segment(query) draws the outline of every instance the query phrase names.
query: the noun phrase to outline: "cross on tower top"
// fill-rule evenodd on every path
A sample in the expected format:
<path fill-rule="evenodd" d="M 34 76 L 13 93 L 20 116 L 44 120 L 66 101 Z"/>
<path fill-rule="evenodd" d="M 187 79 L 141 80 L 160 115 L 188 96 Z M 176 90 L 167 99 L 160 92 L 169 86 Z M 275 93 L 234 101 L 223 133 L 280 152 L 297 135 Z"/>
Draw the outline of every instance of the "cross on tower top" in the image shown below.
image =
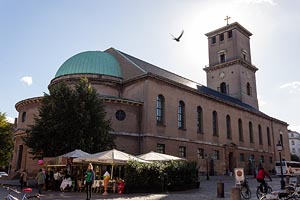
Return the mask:
<path fill-rule="evenodd" d="M 229 25 L 228 21 L 230 21 L 228 20 L 232 18 L 228 16 L 225 17 L 227 18 L 223 19 L 227 21 L 227 25 Z"/>

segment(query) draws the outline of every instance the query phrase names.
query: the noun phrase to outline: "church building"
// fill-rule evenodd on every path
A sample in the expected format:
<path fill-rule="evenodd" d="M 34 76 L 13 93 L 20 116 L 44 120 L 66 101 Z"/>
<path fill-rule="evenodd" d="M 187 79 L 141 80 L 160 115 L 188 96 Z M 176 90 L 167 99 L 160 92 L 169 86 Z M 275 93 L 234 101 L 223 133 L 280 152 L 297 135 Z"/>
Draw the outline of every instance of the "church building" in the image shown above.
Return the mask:
<path fill-rule="evenodd" d="M 208 38 L 209 64 L 203 68 L 207 75 L 207 87 L 113 48 L 103 51 L 88 51 L 76 54 L 64 62 L 59 68 L 55 76 L 50 82 L 49 87 L 62 81 L 71 85 L 79 81 L 81 77 L 86 77 L 97 91 L 104 102 L 107 116 L 111 121 L 113 131 L 110 133 L 116 136 L 115 142 L 118 150 L 137 155 L 153 151 L 164 153 L 192 160 L 197 162 L 200 174 L 222 175 L 233 171 L 235 167 L 244 168 L 246 174 L 253 174 L 256 167 L 261 164 L 268 170 L 274 169 L 275 161 L 280 159 L 276 146 L 280 141 L 283 147 L 282 158 L 286 160 L 290 159 L 287 123 L 272 117 L 260 111 L 257 98 L 256 73 L 258 69 L 252 62 L 251 58 L 250 39 L 251 33 L 239 23 L 235 22 L 205 34 Z M 29 150 L 21 139 L 29 125 L 34 124 L 34 115 L 38 115 L 38 110 L 42 97 L 32 97 L 16 103 L 16 108 L 19 113 L 15 138 L 15 143 L 12 164 L 12 171 L 25 169 L 30 173 L 37 173 L 37 160 L 33 160 Z"/>

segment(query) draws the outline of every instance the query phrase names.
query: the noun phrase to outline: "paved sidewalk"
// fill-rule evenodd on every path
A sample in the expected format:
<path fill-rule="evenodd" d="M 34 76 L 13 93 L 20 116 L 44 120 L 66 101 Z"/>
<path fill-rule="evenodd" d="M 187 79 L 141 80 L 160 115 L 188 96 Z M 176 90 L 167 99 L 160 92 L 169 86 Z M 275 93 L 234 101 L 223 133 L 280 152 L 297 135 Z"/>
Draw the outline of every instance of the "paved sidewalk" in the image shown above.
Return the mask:
<path fill-rule="evenodd" d="M 234 177 L 224 176 L 220 176 L 216 177 L 210 177 L 210 180 L 206 180 L 206 176 L 201 178 L 200 188 L 186 191 L 157 194 L 109 194 L 108 196 L 104 196 L 100 194 L 92 193 L 92 199 L 98 200 L 99 199 L 106 199 L 129 200 L 185 200 L 192 200 L 196 199 L 203 200 L 212 200 L 219 199 L 230 200 L 231 189 L 234 185 Z M 86 199 L 86 196 L 84 192 L 61 192 L 45 191 L 42 195 L 42 200 L 51 199 L 71 199 L 73 200 Z M 252 194 L 251 200 L 257 199 L 256 194 L 256 189 L 258 184 L 256 180 L 252 177 L 248 177 L 247 179 L 249 183 Z M 217 184 L 220 180 L 224 185 L 224 198 L 217 198 Z M 280 178 L 274 177 L 272 182 L 268 183 L 274 190 L 280 190 Z M 18 180 L 0 180 L 0 184 L 18 185 Z M 0 199 L 3 199 L 7 192 L 0 188 Z M 292 177 L 291 181 L 296 181 Z M 30 185 L 35 182 L 30 181 Z M 34 192 L 37 192 L 36 188 L 34 188 Z"/>

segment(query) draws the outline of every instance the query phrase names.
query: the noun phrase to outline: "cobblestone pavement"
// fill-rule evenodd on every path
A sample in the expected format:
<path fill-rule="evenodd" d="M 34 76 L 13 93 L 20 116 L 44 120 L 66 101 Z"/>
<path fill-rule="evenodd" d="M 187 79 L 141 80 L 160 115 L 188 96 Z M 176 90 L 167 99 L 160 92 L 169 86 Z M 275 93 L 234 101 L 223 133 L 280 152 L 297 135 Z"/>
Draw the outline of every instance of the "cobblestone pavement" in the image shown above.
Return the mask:
<path fill-rule="evenodd" d="M 220 177 L 210 177 L 210 180 L 206 180 L 206 176 L 201 179 L 200 188 L 192 190 L 177 192 L 173 192 L 157 194 L 109 194 L 108 196 L 104 196 L 98 193 L 92 193 L 92 200 L 105 199 L 128 200 L 192 200 L 196 199 L 203 200 L 210 200 L 219 199 L 230 200 L 231 188 L 235 185 L 234 178 L 226 176 L 222 176 Z M 62 192 L 44 191 L 41 197 L 42 200 L 55 199 L 59 200 L 62 199 L 83 200 L 87 198 L 84 192 Z M 256 194 L 256 189 L 258 184 L 255 178 L 249 177 L 247 178 L 251 191 L 252 195 L 251 200 L 257 199 Z M 274 177 L 272 182 L 269 182 L 269 185 L 275 190 L 280 190 L 280 178 Z M 224 184 L 224 198 L 217 197 L 217 186 L 220 181 Z M 0 180 L 0 184 L 17 185 L 19 181 L 15 180 Z M 0 199 L 4 199 L 4 198 L 7 193 L 7 191 L 0 187 Z M 292 177 L 290 181 L 296 181 Z M 33 193 L 37 192 L 35 187 Z M 16 196 L 20 198 L 20 194 Z M 17 187 L 16 185 L 11 187 Z"/>

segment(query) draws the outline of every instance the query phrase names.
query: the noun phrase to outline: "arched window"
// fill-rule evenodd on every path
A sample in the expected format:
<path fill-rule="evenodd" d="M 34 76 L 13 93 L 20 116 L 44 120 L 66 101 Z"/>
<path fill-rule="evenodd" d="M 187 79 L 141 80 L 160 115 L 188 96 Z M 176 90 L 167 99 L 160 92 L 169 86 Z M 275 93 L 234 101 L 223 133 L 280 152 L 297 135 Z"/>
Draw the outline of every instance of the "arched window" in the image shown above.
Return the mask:
<path fill-rule="evenodd" d="M 178 128 L 183 129 L 184 129 L 185 113 L 184 115 L 185 111 L 185 105 L 183 101 L 179 101 L 178 108 Z"/>
<path fill-rule="evenodd" d="M 214 136 L 218 136 L 218 119 L 217 112 L 215 111 L 213 111 L 212 116 L 212 120 L 213 130 L 213 134 Z"/>
<path fill-rule="evenodd" d="M 226 123 L 227 135 L 227 139 L 232 139 L 232 135 L 231 124 L 231 119 L 229 115 L 227 115 L 226 118 Z"/>
<path fill-rule="evenodd" d="M 203 114 L 201 106 L 198 106 L 197 109 L 197 132 L 199 133 L 203 133 Z"/>
<path fill-rule="evenodd" d="M 22 117 L 21 121 L 24 122 L 25 122 L 26 118 L 26 112 L 24 112 L 22 113 Z"/>
<path fill-rule="evenodd" d="M 259 144 L 262 145 L 263 144 L 262 131 L 261 125 L 259 123 L 258 127 L 259 137 Z"/>
<path fill-rule="evenodd" d="M 226 94 L 227 94 L 227 89 L 225 81 L 224 83 L 223 81 L 220 85 L 220 92 Z"/>
<path fill-rule="evenodd" d="M 163 96 L 162 95 L 158 95 L 157 97 L 156 106 L 156 116 L 157 124 L 162 125 L 164 122 L 164 113 L 165 101 Z"/>
<path fill-rule="evenodd" d="M 242 121 L 239 117 L 238 121 L 238 125 L 239 137 L 239 141 L 243 141 L 243 128 Z"/>
<path fill-rule="evenodd" d="M 247 86 L 247 95 L 251 96 L 252 94 L 252 89 L 250 83 L 248 81 Z"/>
<path fill-rule="evenodd" d="M 270 131 L 269 127 L 267 127 L 267 141 L 269 146 L 271 146 L 271 142 Z"/>
<path fill-rule="evenodd" d="M 253 127 L 252 122 L 249 122 L 249 135 L 250 143 L 254 143 L 253 132 Z"/>

